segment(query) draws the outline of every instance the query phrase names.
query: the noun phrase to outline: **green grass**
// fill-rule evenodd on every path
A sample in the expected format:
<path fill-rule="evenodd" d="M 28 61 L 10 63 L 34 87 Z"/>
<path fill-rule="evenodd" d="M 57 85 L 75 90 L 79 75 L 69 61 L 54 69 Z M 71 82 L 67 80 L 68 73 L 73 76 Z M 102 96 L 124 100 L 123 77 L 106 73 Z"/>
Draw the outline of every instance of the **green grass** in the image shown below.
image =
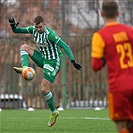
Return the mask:
<path fill-rule="evenodd" d="M 52 127 L 47 127 L 47 123 L 49 118 L 49 110 L 37 110 L 33 111 L 19 110 L 4 110 L 1 112 L 0 113 L 0 133 L 117 133 L 116 130 L 116 128 L 113 122 L 109 119 L 108 114 L 108 110 L 102 110 L 98 111 L 86 109 L 87 110 L 70 110 L 60 111 L 60 115 L 57 120 L 55 125 Z"/>

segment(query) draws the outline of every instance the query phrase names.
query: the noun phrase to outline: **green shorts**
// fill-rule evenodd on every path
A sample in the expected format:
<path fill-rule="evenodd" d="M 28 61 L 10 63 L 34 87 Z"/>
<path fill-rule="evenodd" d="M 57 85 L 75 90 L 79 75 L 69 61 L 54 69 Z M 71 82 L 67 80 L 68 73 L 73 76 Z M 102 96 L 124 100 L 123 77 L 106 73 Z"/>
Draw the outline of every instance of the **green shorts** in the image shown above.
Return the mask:
<path fill-rule="evenodd" d="M 56 77 L 56 76 L 60 69 L 61 63 L 60 58 L 56 59 L 48 60 L 43 57 L 41 53 L 36 50 L 34 50 L 34 53 L 32 57 L 31 58 L 37 65 L 39 67 L 43 69 L 44 71 L 44 78 L 52 83 L 53 83 Z"/>

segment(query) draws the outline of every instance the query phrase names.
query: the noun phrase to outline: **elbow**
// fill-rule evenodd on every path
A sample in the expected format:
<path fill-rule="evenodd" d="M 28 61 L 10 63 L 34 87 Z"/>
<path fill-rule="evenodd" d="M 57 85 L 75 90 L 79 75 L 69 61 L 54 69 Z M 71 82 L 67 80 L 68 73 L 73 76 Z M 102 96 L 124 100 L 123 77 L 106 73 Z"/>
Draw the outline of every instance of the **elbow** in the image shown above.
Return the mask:
<path fill-rule="evenodd" d="M 101 68 L 101 66 L 92 64 L 92 69 L 96 72 L 100 70 Z"/>
<path fill-rule="evenodd" d="M 92 61 L 92 65 L 91 63 L 92 68 L 95 72 L 101 70 L 104 65 L 104 64 L 102 60 L 97 58 L 93 58 Z"/>

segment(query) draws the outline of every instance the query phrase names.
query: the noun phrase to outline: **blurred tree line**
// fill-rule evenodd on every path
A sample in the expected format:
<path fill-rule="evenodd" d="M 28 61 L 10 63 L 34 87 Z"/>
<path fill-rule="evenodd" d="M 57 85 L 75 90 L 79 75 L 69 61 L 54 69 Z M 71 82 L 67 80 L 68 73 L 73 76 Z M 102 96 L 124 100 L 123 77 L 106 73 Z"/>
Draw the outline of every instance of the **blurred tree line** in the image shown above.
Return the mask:
<path fill-rule="evenodd" d="M 22 0 L 11 0 L 13 1 L 5 0 L 0 0 L 0 30 L 4 30 L 8 33 L 10 31 L 9 26 L 7 19 L 10 17 L 14 17 L 20 24 L 20 26 L 25 27 L 33 24 L 33 20 L 37 15 L 41 15 L 44 16 L 47 25 L 56 30 L 59 35 L 62 36 L 62 34 L 67 35 L 89 35 L 93 33 L 96 30 L 102 27 L 103 25 L 103 21 L 100 15 L 101 4 L 101 0 L 35 0 L 37 1 L 31 0 L 24 1 Z M 119 0 L 120 10 L 120 15 L 119 20 L 127 24 L 132 25 L 133 21 L 133 0 Z"/>

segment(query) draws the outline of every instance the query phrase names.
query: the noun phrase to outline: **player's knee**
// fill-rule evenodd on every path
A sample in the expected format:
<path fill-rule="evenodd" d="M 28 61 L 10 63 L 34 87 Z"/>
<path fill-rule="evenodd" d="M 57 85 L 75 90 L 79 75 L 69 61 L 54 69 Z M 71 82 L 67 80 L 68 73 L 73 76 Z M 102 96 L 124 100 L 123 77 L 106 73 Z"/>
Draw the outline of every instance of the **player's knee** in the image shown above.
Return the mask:
<path fill-rule="evenodd" d="M 34 53 L 34 49 L 30 46 L 27 44 L 23 44 L 20 48 L 20 50 L 25 50 L 31 57 Z"/>
<path fill-rule="evenodd" d="M 23 44 L 22 46 L 21 44 L 20 50 L 24 50 L 28 52 L 29 47 L 28 44 Z"/>

